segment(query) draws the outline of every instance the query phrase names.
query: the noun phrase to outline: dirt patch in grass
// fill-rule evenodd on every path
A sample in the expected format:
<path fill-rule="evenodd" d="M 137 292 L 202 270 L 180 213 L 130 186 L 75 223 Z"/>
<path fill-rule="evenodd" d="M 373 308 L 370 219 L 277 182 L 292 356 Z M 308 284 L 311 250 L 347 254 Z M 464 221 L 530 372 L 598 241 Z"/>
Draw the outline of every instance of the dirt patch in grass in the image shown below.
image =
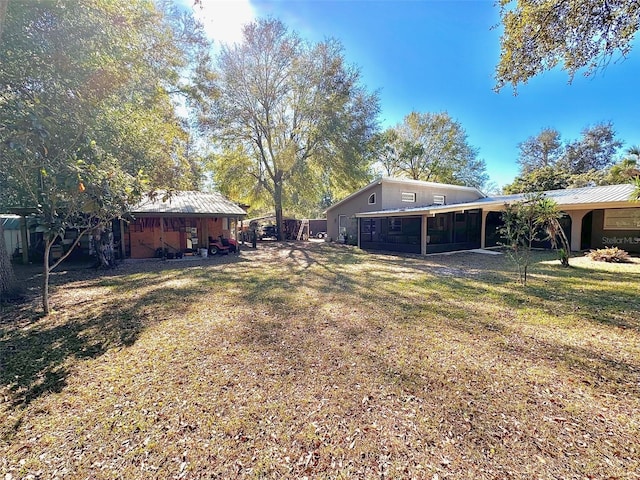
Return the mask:
<path fill-rule="evenodd" d="M 638 264 L 623 271 L 577 262 L 575 268 L 563 269 L 547 254 L 539 253 L 527 288 L 519 287 L 507 258 L 473 253 L 428 257 L 369 254 L 348 246 L 267 242 L 238 256 L 171 262 L 130 262 L 101 277 L 89 269 L 62 272 L 54 278 L 52 317 L 38 319 L 36 303 L 3 311 L 0 332 L 0 472 L 7 478 L 341 478 L 638 478 L 640 439 L 640 312 Z M 21 272 L 36 282 L 35 272 Z"/>

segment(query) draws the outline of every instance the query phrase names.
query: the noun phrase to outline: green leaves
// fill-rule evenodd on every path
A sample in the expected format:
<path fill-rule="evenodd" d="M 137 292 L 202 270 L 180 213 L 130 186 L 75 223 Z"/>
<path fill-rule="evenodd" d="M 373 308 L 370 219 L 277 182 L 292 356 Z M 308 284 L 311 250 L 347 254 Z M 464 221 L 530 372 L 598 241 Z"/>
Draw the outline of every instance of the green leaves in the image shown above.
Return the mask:
<path fill-rule="evenodd" d="M 508 253 L 513 262 L 517 265 L 519 277 L 522 284 L 526 285 L 528 268 L 531 258 L 531 250 L 534 242 L 542 240 L 549 240 L 553 248 L 558 250 L 562 266 L 568 267 L 571 249 L 568 240 L 559 221 L 564 215 L 558 208 L 557 204 L 553 199 L 547 198 L 541 193 L 527 193 L 522 200 L 506 205 L 502 214 L 503 225 L 500 229 L 500 234 L 504 238 Z"/>
<path fill-rule="evenodd" d="M 323 193 L 317 187 L 327 174 L 340 186 L 361 181 L 366 174 L 366 145 L 375 128 L 375 120 L 378 110 L 378 100 L 376 94 L 368 94 L 360 84 L 360 76 L 357 69 L 346 64 L 341 44 L 333 39 L 313 45 L 307 43 L 278 20 L 258 20 L 246 26 L 243 43 L 224 47 L 217 60 L 217 81 L 209 80 L 207 90 L 208 103 L 202 105 L 203 125 L 211 129 L 217 144 L 227 159 L 216 164 L 221 170 L 216 177 L 228 179 L 226 172 L 234 171 L 235 181 L 243 185 L 243 196 L 235 199 L 249 202 L 268 191 L 277 212 L 282 211 L 283 205 L 292 208 L 300 197 L 310 196 L 319 204 Z M 250 166 L 235 169 L 230 165 L 227 152 L 241 152 L 237 162 L 252 161 Z"/>
<path fill-rule="evenodd" d="M 84 158 L 89 164 L 108 157 L 117 158 L 122 168 L 132 174 L 142 168 L 147 171 L 158 187 L 192 187 L 198 182 L 197 171 L 187 158 L 187 133 L 176 114 L 171 92 L 178 92 L 188 77 L 180 75 L 196 52 L 206 47 L 200 27 L 190 22 L 186 16 L 170 10 L 163 11 L 150 2 L 136 0 L 132 2 L 91 0 L 84 2 L 10 2 L 3 43 L 0 53 L 0 141 L 12 147 L 10 169 L 19 156 L 24 164 L 32 163 L 31 172 L 14 176 L 7 186 L 20 191 L 37 189 L 38 164 Z M 189 33 L 177 28 L 189 26 Z M 43 170 L 49 173 L 51 165 Z"/>
<path fill-rule="evenodd" d="M 488 180 L 484 161 L 477 158 L 477 151 L 467 141 L 467 135 L 461 124 L 452 119 L 446 112 L 432 113 L 423 113 L 413 112 L 406 116 L 403 122 L 376 139 L 376 146 L 378 150 L 378 158 L 386 174 L 403 176 L 417 180 L 466 185 L 481 188 Z"/>
<path fill-rule="evenodd" d="M 83 229 L 78 237 L 92 229 L 99 229 L 124 213 L 147 186 L 170 188 L 193 188 L 200 181 L 197 160 L 189 151 L 189 135 L 177 114 L 172 94 L 184 94 L 183 84 L 188 81 L 190 63 L 206 45 L 201 28 L 183 15 L 146 0 L 56 0 L 36 0 L 29 2 L 9 2 L 0 51 L 0 170 L 6 173 L 0 179 L 0 206 L 38 207 L 40 226 L 45 234 L 45 251 L 56 237 L 70 227 Z M 51 269 L 45 261 L 45 275 Z"/>
<path fill-rule="evenodd" d="M 586 0 L 500 0 L 500 14 L 504 32 L 501 38 L 501 50 L 500 61 L 496 68 L 496 92 L 510 83 L 516 93 L 518 84 L 526 84 L 531 77 L 559 65 L 568 72 L 570 82 L 577 71 L 584 70 L 586 76 L 606 66 L 616 54 L 624 57 L 630 52 L 633 38 L 640 24 L 640 3 L 623 0 L 611 0 L 604 2 L 594 2 Z"/>
<path fill-rule="evenodd" d="M 619 183 L 619 171 L 624 167 L 612 165 L 617 151 L 622 144 L 616 137 L 612 123 L 601 123 L 583 129 L 580 138 L 572 141 L 563 142 L 558 131 L 551 128 L 544 129 L 537 135 L 529 138 L 519 144 L 520 154 L 518 161 L 520 165 L 520 174 L 513 183 L 504 187 L 505 193 L 535 192 L 585 186 L 591 184 L 612 184 Z"/>

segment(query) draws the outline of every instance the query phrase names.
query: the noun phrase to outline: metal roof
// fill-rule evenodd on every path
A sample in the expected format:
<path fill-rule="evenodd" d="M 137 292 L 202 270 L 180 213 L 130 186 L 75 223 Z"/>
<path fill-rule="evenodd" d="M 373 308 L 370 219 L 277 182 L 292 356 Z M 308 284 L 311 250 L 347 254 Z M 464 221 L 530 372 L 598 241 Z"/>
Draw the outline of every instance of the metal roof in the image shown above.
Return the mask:
<path fill-rule="evenodd" d="M 151 197 L 147 196 L 140 202 L 131 208 L 131 213 L 135 215 L 147 215 L 154 214 L 196 216 L 212 215 L 227 216 L 243 216 L 247 214 L 243 209 L 219 193 L 206 193 L 194 191 L 179 191 L 173 193 L 164 200 L 164 192 L 161 192 Z"/>
<path fill-rule="evenodd" d="M 594 187 L 588 187 L 560 190 L 556 190 L 544 192 L 546 196 L 555 200 L 558 205 L 584 204 L 618 202 L 629 202 L 635 187 L 631 184 L 614 185 Z"/>
<path fill-rule="evenodd" d="M 0 222 L 2 225 L 4 230 L 20 230 L 20 221 L 21 217 L 17 215 L 8 214 L 0 215 Z"/>
<path fill-rule="evenodd" d="M 597 206 L 634 206 L 640 208 L 640 204 L 631 202 L 630 198 L 635 188 L 634 185 L 628 184 L 615 185 L 546 191 L 542 192 L 546 197 L 554 200 L 557 205 L 566 209 L 589 208 L 597 208 Z M 439 213 L 462 210 L 500 206 L 518 201 L 523 200 L 526 194 L 501 195 L 482 198 L 475 201 L 457 204 L 433 205 L 400 209 L 385 210 L 374 212 L 365 212 L 356 214 L 356 217 L 371 217 L 383 215 L 413 215 L 429 213 Z"/>

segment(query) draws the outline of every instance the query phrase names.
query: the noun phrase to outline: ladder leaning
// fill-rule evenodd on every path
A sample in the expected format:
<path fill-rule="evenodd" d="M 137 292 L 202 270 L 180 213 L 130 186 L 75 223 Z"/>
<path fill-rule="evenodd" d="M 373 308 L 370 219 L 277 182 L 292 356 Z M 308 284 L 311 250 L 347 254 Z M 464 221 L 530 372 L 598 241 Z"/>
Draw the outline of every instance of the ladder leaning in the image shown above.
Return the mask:
<path fill-rule="evenodd" d="M 302 239 L 303 237 L 304 228 L 306 227 L 307 229 L 307 237 L 305 238 L 309 238 L 309 233 L 310 235 L 309 228 L 309 220 L 307 219 L 302 219 L 299 230 L 297 235 L 297 239 L 298 241 Z"/>

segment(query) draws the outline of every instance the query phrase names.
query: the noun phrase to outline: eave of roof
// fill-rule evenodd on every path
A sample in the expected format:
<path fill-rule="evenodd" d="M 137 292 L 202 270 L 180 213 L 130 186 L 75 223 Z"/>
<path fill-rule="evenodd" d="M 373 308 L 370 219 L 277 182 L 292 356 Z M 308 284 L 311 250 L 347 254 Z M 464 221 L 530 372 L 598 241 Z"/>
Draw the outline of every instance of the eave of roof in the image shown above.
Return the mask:
<path fill-rule="evenodd" d="M 383 179 L 379 178 L 362 188 L 351 194 L 327 208 L 323 213 L 325 213 L 345 203 L 351 199 L 359 195 L 377 185 L 381 184 L 382 180 Z"/>
<path fill-rule="evenodd" d="M 635 187 L 630 184 L 623 184 L 598 187 L 586 187 L 573 189 L 555 190 L 542 192 L 546 197 L 554 200 L 562 211 L 602 208 L 620 208 L 629 207 L 640 208 L 640 204 L 629 199 Z M 354 216 L 364 218 L 384 216 L 406 216 L 442 213 L 480 208 L 495 208 L 499 210 L 503 209 L 505 204 L 509 204 L 524 199 L 526 194 L 515 194 L 511 195 L 502 195 L 487 197 L 471 202 L 443 205 L 431 205 L 411 208 L 395 209 L 359 213 Z"/>

